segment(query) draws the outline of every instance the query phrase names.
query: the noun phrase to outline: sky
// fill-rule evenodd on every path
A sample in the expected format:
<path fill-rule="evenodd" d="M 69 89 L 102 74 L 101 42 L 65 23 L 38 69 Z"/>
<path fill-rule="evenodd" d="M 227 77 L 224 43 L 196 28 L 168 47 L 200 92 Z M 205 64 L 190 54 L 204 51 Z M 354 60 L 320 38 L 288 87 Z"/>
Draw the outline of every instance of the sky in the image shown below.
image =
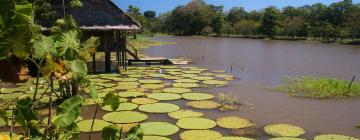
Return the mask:
<path fill-rule="evenodd" d="M 265 8 L 269 6 L 276 6 L 280 8 L 291 5 L 296 7 L 305 5 L 309 5 L 320 2 L 325 4 L 328 5 L 332 3 L 342 1 L 340 0 L 205 0 L 207 4 L 219 5 L 223 5 L 225 11 L 229 11 L 230 8 L 235 7 L 243 7 L 248 11 L 255 10 L 259 10 Z M 111 0 L 118 6 L 125 11 L 126 11 L 129 5 L 133 5 L 140 8 L 141 12 L 143 12 L 149 10 L 156 11 L 157 14 L 162 13 L 164 13 L 170 11 L 174 8 L 179 5 L 184 5 L 190 1 L 191 0 Z M 353 0 L 353 3 L 360 3 L 360 0 Z"/>

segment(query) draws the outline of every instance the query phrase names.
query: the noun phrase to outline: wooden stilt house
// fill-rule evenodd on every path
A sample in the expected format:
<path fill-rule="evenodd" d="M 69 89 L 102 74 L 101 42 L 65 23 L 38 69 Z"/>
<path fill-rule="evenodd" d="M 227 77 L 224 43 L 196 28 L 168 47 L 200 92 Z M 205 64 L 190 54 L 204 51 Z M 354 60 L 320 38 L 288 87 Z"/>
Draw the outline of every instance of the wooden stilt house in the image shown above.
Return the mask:
<path fill-rule="evenodd" d="M 104 61 L 105 72 L 112 72 L 111 52 L 116 52 L 117 63 L 125 69 L 127 64 L 127 57 L 126 53 L 130 54 L 133 58 L 137 58 L 136 50 L 133 47 L 130 51 L 127 47 L 127 41 L 126 37 L 129 32 L 138 32 L 142 26 L 138 22 L 128 15 L 114 4 L 111 0 L 82 0 L 83 6 L 80 8 L 70 8 L 68 0 L 64 0 L 64 4 L 62 0 L 51 0 L 52 7 L 56 12 L 54 19 L 58 19 L 63 17 L 65 12 L 66 15 L 71 15 L 75 18 L 78 23 L 79 27 L 83 30 L 83 37 L 87 38 L 91 36 L 101 37 L 101 43 L 97 51 L 105 52 L 105 63 Z M 53 21 L 49 20 L 46 20 L 37 22 L 46 28 L 51 28 Z M 96 64 L 95 53 L 93 56 L 92 68 L 92 72 L 96 72 Z M 63 4 L 65 5 L 65 9 L 63 9 Z"/>

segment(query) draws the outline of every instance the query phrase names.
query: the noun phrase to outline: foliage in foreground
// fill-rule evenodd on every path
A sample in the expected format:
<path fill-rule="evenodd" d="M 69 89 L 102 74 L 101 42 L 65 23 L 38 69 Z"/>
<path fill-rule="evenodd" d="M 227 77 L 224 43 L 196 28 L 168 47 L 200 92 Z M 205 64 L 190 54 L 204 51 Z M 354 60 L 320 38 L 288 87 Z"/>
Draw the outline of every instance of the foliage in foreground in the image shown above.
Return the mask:
<path fill-rule="evenodd" d="M 315 77 L 303 76 L 305 77 L 291 78 L 284 78 L 280 86 L 278 86 L 278 90 L 285 92 L 288 92 L 290 95 L 295 96 L 303 97 L 316 98 L 340 98 L 355 97 L 360 95 L 360 83 L 354 81 L 350 87 L 350 81 L 344 80 L 333 79 L 324 77 Z"/>

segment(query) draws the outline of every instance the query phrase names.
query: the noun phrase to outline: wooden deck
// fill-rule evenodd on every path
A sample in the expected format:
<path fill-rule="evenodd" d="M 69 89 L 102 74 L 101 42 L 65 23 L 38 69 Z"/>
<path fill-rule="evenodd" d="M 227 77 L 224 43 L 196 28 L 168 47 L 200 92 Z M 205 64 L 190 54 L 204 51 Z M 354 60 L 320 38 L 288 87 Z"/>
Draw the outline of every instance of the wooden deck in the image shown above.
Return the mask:
<path fill-rule="evenodd" d="M 133 59 L 129 59 L 128 61 L 128 65 L 132 65 L 134 63 L 145 63 L 147 65 L 155 64 L 164 65 L 173 65 L 171 64 L 180 65 L 185 65 L 191 63 L 191 61 L 182 59 L 170 59 L 163 57 L 144 57 L 146 58 Z"/>

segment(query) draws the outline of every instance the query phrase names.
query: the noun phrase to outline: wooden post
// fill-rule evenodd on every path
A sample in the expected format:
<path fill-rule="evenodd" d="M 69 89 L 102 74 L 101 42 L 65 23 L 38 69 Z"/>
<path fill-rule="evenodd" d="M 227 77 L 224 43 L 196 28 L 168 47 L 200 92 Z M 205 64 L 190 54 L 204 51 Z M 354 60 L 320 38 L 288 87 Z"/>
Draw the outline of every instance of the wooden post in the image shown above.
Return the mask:
<path fill-rule="evenodd" d="M 92 64 L 93 73 L 96 73 L 96 50 L 93 55 L 93 66 Z"/>
<path fill-rule="evenodd" d="M 105 33 L 105 37 L 104 41 L 105 40 L 104 44 L 105 50 L 105 72 L 109 73 L 110 71 L 111 73 L 111 55 L 110 48 L 108 47 L 112 46 L 110 44 L 110 39 L 111 39 L 108 32 Z"/>

